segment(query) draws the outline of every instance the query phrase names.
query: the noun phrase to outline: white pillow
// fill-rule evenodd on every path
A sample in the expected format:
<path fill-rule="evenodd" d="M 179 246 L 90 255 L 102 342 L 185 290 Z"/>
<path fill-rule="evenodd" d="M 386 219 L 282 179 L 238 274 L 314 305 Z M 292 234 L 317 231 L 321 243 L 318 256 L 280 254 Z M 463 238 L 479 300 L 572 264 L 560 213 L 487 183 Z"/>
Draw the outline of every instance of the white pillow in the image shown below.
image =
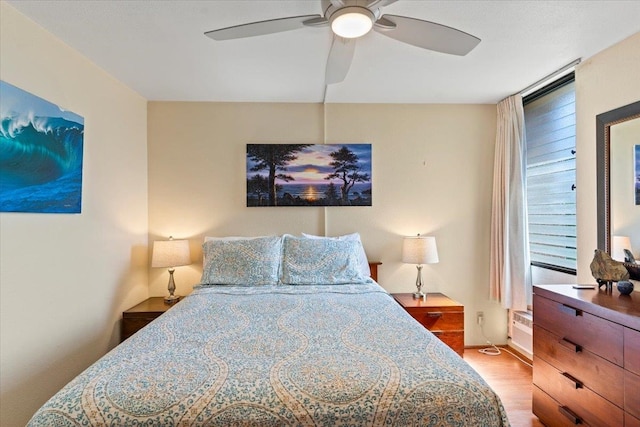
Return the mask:
<path fill-rule="evenodd" d="M 319 236 L 302 233 L 303 237 L 313 239 L 331 239 L 338 240 L 357 241 L 359 245 L 358 256 L 358 267 L 361 274 L 365 277 L 370 277 L 371 273 L 368 260 L 364 249 L 362 245 L 360 236 L 358 232 L 350 234 L 334 237 L 329 237 Z"/>

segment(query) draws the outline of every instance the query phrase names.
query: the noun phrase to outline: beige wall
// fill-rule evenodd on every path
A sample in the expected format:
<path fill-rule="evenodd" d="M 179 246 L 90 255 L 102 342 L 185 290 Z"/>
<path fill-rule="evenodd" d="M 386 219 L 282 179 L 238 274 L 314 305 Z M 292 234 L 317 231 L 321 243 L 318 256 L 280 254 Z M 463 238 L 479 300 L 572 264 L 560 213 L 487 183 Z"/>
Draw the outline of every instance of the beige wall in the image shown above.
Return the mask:
<path fill-rule="evenodd" d="M 60 388 L 118 342 L 120 317 L 123 310 L 148 296 L 147 230 L 146 101 L 6 4 L 0 2 L 0 78 L 83 116 L 85 121 L 82 213 L 77 215 L 0 213 L 0 346 L 1 366 L 0 426 L 24 426 L 35 410 Z"/>
<path fill-rule="evenodd" d="M 595 283 L 588 266 L 593 258 L 593 251 L 597 246 L 596 166 L 596 126 L 595 117 L 599 114 L 640 100 L 640 36 L 640 32 L 582 62 L 576 70 L 577 173 L 578 279 L 579 283 Z"/>
<path fill-rule="evenodd" d="M 506 341 L 506 316 L 504 310 L 488 299 L 489 232 L 496 112 L 495 105 L 441 105 L 249 104 L 150 102 L 148 111 L 149 195 L 150 241 L 171 236 L 191 239 L 195 265 L 176 269 L 178 292 L 186 295 L 201 275 L 201 244 L 204 235 L 256 235 L 306 232 L 331 235 L 360 232 L 369 258 L 381 261 L 379 281 L 390 292 L 411 292 L 415 286 L 416 267 L 400 263 L 402 236 L 419 233 L 436 235 L 441 263 L 423 267 L 427 290 L 443 292 L 465 304 L 466 344 L 475 345 L 486 342 L 474 320 L 476 311 L 485 311 L 487 333 L 493 341 Z M 364 142 L 373 143 L 373 206 L 344 208 L 245 208 L 245 160 L 247 143 L 325 143 Z M 150 269 L 150 288 L 153 295 L 165 295 L 168 275 L 165 269 Z"/>

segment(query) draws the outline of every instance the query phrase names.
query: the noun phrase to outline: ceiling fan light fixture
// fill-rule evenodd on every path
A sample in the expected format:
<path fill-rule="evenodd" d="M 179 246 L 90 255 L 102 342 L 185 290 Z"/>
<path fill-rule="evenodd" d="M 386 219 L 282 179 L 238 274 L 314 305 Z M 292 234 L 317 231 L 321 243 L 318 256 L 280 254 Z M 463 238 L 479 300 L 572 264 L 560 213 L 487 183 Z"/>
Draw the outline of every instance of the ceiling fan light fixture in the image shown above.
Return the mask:
<path fill-rule="evenodd" d="M 341 8 L 331 15 L 330 19 L 332 31 L 338 36 L 345 38 L 358 38 L 368 33 L 373 26 L 375 18 L 374 14 L 368 9 L 364 7 L 354 6 L 350 6 Z"/>

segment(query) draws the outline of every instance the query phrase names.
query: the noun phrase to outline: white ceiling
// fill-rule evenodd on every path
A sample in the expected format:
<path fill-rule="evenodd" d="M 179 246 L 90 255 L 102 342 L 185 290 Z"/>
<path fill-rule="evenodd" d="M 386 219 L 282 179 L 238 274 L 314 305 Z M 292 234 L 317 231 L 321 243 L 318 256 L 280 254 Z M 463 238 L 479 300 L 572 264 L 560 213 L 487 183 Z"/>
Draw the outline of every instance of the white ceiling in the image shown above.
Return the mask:
<path fill-rule="evenodd" d="M 202 34 L 209 30 L 261 20 L 321 13 L 320 0 L 245 0 L 189 1 L 7 0 L 11 5 L 149 100 L 256 102 L 322 102 L 325 95 L 324 69 L 331 42 L 329 28 L 307 28 L 271 35 L 228 41 L 215 41 Z M 384 103 L 494 103 L 522 89 L 577 58 L 585 59 L 635 33 L 640 31 L 640 1 L 506 1 L 444 1 L 400 0 L 384 8 L 383 12 L 423 19 L 459 29 L 483 39 L 469 55 L 462 57 L 447 55 L 414 47 L 373 32 L 358 40 L 352 66 L 344 82 L 328 86 L 325 102 Z"/>

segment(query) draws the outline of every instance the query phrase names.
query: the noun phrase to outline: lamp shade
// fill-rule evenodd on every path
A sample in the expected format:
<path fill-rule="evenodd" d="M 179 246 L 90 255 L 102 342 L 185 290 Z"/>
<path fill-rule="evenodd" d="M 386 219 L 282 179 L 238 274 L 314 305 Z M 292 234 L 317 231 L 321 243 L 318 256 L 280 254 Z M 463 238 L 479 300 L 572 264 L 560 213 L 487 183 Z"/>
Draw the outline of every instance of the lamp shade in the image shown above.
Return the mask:
<path fill-rule="evenodd" d="M 435 237 L 431 236 L 422 236 L 418 235 L 413 237 L 405 237 L 403 242 L 402 253 L 402 260 L 404 263 L 417 264 L 427 264 L 438 263 L 439 261 Z"/>
<path fill-rule="evenodd" d="M 159 241 L 155 241 L 153 246 L 152 267 L 176 267 L 191 264 L 191 258 L 188 240 L 171 240 Z"/>
<path fill-rule="evenodd" d="M 632 250 L 631 245 L 630 237 L 624 236 L 616 236 L 612 236 L 611 256 L 614 260 L 621 261 L 625 260 L 624 248 L 630 251 Z"/>

